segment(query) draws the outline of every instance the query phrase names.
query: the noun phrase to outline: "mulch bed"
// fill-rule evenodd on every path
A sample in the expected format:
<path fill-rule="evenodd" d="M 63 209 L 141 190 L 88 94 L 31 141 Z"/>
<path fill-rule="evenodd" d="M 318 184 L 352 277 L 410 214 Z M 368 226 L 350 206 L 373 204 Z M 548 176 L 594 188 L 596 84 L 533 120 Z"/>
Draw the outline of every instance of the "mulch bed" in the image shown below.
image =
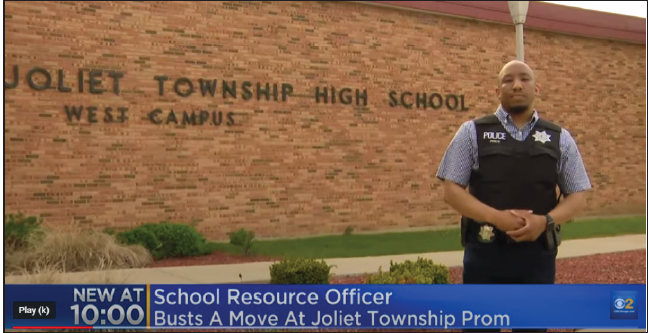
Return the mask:
<path fill-rule="evenodd" d="M 561 284 L 646 284 L 646 250 L 637 250 L 633 251 L 604 254 L 564 259 L 559 259 L 557 263 L 557 270 L 556 283 Z M 155 263 L 153 267 L 162 267 L 196 265 L 231 264 L 245 262 L 272 261 L 277 259 L 258 257 L 244 257 L 228 254 L 216 253 L 205 257 L 162 261 Z M 388 331 L 403 332 L 461 332 L 461 330 L 441 330 L 437 329 L 405 330 L 359 329 L 331 330 L 321 329 L 319 330 L 263 330 L 261 331 L 301 332 L 325 332 L 329 331 L 344 332 L 384 332 Z M 350 276 L 348 277 L 335 277 L 331 278 L 331 284 L 360 284 L 364 283 L 365 276 Z M 450 280 L 452 284 L 460 284 L 462 280 L 461 275 L 462 267 L 451 267 L 450 272 Z M 226 330 L 180 330 L 182 332 L 200 331 L 205 332 L 222 332 Z M 227 330 L 231 332 L 246 332 L 262 330 Z M 576 330 L 554 330 L 548 332 L 572 332 Z M 502 330 L 502 332 L 512 332 L 509 330 Z"/>

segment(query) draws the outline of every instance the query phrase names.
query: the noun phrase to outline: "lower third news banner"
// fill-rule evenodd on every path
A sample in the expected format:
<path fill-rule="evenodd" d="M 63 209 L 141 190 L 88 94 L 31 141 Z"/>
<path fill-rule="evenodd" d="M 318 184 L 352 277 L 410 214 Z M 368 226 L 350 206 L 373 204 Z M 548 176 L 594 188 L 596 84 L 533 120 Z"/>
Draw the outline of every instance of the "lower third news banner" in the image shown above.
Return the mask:
<path fill-rule="evenodd" d="M 478 328 L 523 329 L 646 328 L 646 285 L 261 285 L 242 284 L 238 285 L 5 285 L 5 329 L 69 329 L 73 328 L 116 329 L 205 329 L 209 328 L 242 329 L 292 329 L 296 328 L 339 329 L 397 329 L 457 329 Z"/>

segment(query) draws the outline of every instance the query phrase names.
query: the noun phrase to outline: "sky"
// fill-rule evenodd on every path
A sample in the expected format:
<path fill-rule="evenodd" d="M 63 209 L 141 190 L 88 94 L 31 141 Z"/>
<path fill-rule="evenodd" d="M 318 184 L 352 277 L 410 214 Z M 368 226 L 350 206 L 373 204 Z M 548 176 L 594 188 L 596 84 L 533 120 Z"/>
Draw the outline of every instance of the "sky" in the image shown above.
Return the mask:
<path fill-rule="evenodd" d="M 542 1 L 545 2 L 593 10 L 615 13 L 619 14 L 639 17 L 646 18 L 647 6 L 647 1 L 568 1 Z"/>

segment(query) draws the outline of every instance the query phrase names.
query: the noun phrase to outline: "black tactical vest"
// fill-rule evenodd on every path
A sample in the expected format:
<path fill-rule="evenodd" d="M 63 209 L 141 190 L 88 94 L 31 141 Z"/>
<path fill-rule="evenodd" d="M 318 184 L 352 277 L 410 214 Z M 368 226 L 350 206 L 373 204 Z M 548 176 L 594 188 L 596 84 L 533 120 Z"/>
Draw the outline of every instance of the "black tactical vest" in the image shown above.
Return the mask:
<path fill-rule="evenodd" d="M 475 120 L 478 146 L 478 170 L 472 170 L 469 186 L 470 193 L 483 203 L 499 210 L 512 209 L 531 210 L 538 215 L 547 215 L 557 204 L 558 164 L 561 157 L 560 144 L 561 127 L 541 119 L 536 124 L 524 141 L 518 141 L 509 134 L 494 114 Z M 544 234 L 535 242 L 516 243 L 505 234 L 494 228 L 495 238 L 491 243 L 480 241 L 479 236 L 480 229 L 483 224 L 468 220 L 467 250 L 476 250 L 471 256 L 475 259 L 480 258 L 485 261 L 501 259 L 503 265 L 507 258 L 514 261 L 516 257 L 527 262 L 537 260 L 551 259 L 555 254 L 556 250 L 548 251 L 542 245 Z M 512 261 L 509 265 L 516 265 Z"/>

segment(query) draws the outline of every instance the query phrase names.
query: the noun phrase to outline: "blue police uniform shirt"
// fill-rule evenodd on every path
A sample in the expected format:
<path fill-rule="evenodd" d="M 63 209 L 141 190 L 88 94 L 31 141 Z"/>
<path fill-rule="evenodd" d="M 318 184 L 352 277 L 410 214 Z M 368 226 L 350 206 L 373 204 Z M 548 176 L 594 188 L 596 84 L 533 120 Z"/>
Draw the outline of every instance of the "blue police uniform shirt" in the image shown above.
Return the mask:
<path fill-rule="evenodd" d="M 454 182 L 464 187 L 468 186 L 472 170 L 478 170 L 478 157 L 477 134 L 475 124 L 472 120 L 462 124 L 449 145 L 443 157 L 437 172 L 437 178 Z M 585 168 L 582 157 L 572 136 L 566 129 L 562 128 L 560 139 L 561 159 L 558 164 L 559 185 L 565 195 L 588 190 L 593 188 Z M 534 111 L 531 121 L 519 129 L 513 123 L 509 114 L 504 111 L 500 104 L 495 114 L 511 137 L 519 141 L 525 140 L 528 136 L 539 118 L 538 111 Z"/>

